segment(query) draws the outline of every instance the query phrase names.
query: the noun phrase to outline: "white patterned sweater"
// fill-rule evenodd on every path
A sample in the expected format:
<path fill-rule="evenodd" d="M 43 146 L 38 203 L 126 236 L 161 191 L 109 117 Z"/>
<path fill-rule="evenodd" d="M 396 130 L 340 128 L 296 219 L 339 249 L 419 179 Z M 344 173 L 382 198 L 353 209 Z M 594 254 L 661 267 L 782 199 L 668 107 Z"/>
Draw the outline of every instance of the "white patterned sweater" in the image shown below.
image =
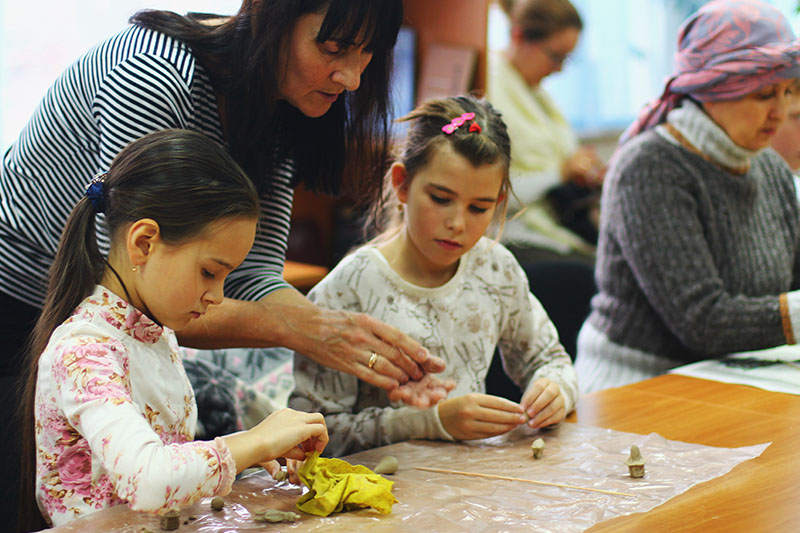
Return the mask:
<path fill-rule="evenodd" d="M 405 281 L 393 270 L 375 247 L 365 246 L 344 259 L 309 293 L 309 298 L 322 307 L 369 314 L 405 332 L 447 363 L 447 368 L 439 377 L 452 379 L 458 384 L 449 397 L 485 391 L 484 381 L 496 347 L 500 348 L 506 373 L 525 390 L 536 378 L 547 377 L 560 385 L 568 412 L 573 409 L 578 393 L 577 380 L 570 358 L 559 341 L 557 331 L 539 302 L 529 291 L 528 280 L 513 255 L 502 245 L 484 237 L 463 257 L 453 278 L 438 288 L 423 288 Z M 299 353 L 295 353 L 294 370 L 296 385 L 289 401 L 291 407 L 306 411 L 318 411 L 324 413 L 330 437 L 325 454 L 339 456 L 408 439 L 454 440 L 441 425 L 436 407 L 422 410 L 389 402 L 385 392 L 350 375 L 321 366 Z"/>
<path fill-rule="evenodd" d="M 80 304 L 72 316 L 55 330 L 39 362 L 35 407 L 36 431 L 36 493 L 40 509 L 52 525 L 59 526 L 104 508 L 125 503 L 137 511 L 161 512 L 184 507 L 203 497 L 228 494 L 236 474 L 236 464 L 223 440 L 193 441 L 198 413 L 194 395 L 183 368 L 174 332 L 157 324 L 103 286 L 98 285 L 93 293 Z"/>

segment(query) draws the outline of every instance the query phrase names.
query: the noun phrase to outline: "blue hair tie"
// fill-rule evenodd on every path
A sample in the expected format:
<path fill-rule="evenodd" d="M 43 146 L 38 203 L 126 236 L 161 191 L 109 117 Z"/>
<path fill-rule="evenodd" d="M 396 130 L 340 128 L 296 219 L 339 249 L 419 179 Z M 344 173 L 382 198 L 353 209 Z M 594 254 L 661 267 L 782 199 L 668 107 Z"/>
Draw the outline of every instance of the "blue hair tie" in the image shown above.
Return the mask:
<path fill-rule="evenodd" d="M 97 213 L 104 213 L 106 206 L 104 191 L 104 180 L 106 176 L 105 172 L 101 173 L 98 173 L 91 181 L 87 187 L 85 193 Z"/>

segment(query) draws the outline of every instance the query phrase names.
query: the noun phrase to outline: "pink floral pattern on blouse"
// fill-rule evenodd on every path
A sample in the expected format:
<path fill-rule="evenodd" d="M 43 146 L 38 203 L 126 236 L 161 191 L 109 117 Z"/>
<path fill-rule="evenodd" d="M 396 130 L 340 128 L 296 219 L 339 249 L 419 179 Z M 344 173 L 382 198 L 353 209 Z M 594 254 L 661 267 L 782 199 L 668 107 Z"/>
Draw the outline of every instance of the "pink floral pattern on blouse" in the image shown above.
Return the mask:
<path fill-rule="evenodd" d="M 203 497 L 228 494 L 235 476 L 235 463 L 221 438 L 213 442 L 193 441 L 197 418 L 195 398 L 183 368 L 175 335 L 102 286 L 97 286 L 93 294 L 82 302 L 71 317 L 55 330 L 40 360 L 36 393 L 37 497 L 42 512 L 56 527 L 100 509 L 124 503 L 136 510 L 158 512 L 184 507 Z"/>

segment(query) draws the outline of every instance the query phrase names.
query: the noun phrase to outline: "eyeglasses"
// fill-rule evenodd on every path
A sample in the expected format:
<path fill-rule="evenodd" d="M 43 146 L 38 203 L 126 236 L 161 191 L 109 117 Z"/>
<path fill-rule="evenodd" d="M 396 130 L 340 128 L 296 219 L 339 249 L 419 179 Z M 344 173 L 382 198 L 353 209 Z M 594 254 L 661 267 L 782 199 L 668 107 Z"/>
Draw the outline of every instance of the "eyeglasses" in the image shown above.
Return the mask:
<path fill-rule="evenodd" d="M 571 59 L 569 54 L 563 54 L 557 53 L 548 45 L 544 41 L 540 41 L 536 43 L 538 46 L 555 66 L 562 66 Z"/>

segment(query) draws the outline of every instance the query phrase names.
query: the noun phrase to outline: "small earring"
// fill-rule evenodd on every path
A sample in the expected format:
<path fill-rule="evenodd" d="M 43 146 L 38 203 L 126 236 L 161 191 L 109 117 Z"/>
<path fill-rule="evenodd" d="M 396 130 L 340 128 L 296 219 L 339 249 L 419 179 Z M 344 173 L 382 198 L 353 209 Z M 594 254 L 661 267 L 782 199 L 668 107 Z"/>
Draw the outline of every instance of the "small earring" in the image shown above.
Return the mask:
<path fill-rule="evenodd" d="M 138 267 L 137 266 L 133 266 L 132 269 L 133 272 L 137 272 L 138 271 Z"/>

